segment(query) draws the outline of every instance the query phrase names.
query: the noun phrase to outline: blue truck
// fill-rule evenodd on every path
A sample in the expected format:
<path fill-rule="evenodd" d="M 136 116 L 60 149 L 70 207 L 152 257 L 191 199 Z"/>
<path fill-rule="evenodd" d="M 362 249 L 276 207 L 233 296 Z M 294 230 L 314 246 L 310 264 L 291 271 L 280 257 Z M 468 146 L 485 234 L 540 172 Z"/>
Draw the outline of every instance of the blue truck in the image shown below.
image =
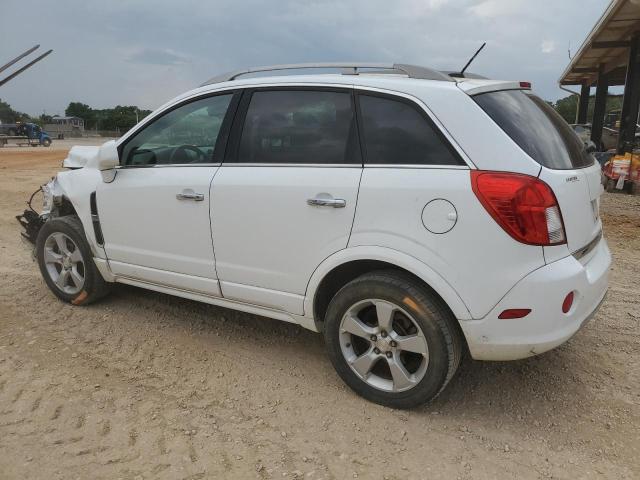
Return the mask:
<path fill-rule="evenodd" d="M 48 133 L 41 129 L 41 127 L 33 123 L 20 123 L 16 124 L 0 124 L 0 148 L 10 143 L 20 145 L 39 146 L 50 147 L 52 140 Z"/>

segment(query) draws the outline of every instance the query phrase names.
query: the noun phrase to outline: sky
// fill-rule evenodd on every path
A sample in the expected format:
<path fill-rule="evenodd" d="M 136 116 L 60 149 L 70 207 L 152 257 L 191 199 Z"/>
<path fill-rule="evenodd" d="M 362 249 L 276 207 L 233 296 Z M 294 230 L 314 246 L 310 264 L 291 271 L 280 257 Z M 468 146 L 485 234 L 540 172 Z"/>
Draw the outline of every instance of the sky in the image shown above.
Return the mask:
<path fill-rule="evenodd" d="M 42 0 L 2 0 L 0 11 L 0 65 L 36 44 L 41 44 L 40 51 L 55 50 L 50 56 L 0 88 L 0 98 L 17 110 L 32 114 L 62 114 L 70 101 L 80 101 L 98 109 L 128 104 L 154 109 L 180 93 L 195 87 L 216 74 L 244 67 L 283 63 L 349 61 L 411 63 L 446 70 L 460 69 L 484 40 L 488 44 L 469 70 L 492 78 L 531 81 L 536 92 L 549 101 L 566 96 L 557 86 L 557 79 L 569 62 L 569 49 L 574 55 L 610 0 L 217 0 L 135 0 L 60 0 L 53 2 Z"/>

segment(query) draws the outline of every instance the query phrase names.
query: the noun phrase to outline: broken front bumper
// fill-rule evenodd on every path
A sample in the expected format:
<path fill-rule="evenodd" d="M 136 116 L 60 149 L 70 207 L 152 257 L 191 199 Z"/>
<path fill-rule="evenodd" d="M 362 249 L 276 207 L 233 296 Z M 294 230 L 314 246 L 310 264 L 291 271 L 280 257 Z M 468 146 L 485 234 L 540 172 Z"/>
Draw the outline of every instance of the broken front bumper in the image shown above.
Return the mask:
<path fill-rule="evenodd" d="M 38 234 L 40 230 L 45 221 L 41 216 L 32 210 L 26 209 L 24 213 L 15 217 L 25 230 L 21 234 L 22 236 L 32 243 L 35 244 Z"/>
<path fill-rule="evenodd" d="M 20 224 L 25 230 L 20 234 L 32 243 L 35 244 L 39 231 L 46 220 L 46 215 L 43 213 L 39 214 L 33 207 L 32 204 L 34 198 L 38 193 L 42 192 L 44 197 L 43 208 L 44 212 L 50 212 L 51 204 L 53 198 L 50 186 L 51 182 L 49 183 L 41 187 L 32 194 L 27 202 L 28 207 L 22 214 L 15 217 Z"/>

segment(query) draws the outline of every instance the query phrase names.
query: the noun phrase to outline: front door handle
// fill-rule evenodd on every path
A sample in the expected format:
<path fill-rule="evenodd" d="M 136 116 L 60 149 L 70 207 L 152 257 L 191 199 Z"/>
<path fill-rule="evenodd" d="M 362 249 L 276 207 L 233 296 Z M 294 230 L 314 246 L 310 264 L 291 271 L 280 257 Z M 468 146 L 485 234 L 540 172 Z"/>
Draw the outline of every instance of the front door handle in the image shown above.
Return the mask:
<path fill-rule="evenodd" d="M 313 206 L 324 206 L 336 208 L 344 208 L 346 205 L 346 200 L 337 198 L 329 197 L 325 197 L 318 196 L 314 198 L 307 199 L 307 204 Z"/>
<path fill-rule="evenodd" d="M 189 189 L 185 189 L 180 193 L 176 194 L 176 198 L 179 200 L 184 200 L 203 201 L 204 199 L 204 194 L 200 193 L 195 193 L 193 190 Z"/>

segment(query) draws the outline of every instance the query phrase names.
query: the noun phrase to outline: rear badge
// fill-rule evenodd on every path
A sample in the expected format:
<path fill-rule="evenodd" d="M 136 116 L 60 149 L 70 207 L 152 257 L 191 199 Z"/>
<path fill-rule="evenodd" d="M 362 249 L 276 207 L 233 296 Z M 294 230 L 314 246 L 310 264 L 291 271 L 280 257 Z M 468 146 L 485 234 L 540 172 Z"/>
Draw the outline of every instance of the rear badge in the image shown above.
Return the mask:
<path fill-rule="evenodd" d="M 575 182 L 579 181 L 579 180 L 578 176 L 571 176 L 566 178 L 566 182 Z"/>

